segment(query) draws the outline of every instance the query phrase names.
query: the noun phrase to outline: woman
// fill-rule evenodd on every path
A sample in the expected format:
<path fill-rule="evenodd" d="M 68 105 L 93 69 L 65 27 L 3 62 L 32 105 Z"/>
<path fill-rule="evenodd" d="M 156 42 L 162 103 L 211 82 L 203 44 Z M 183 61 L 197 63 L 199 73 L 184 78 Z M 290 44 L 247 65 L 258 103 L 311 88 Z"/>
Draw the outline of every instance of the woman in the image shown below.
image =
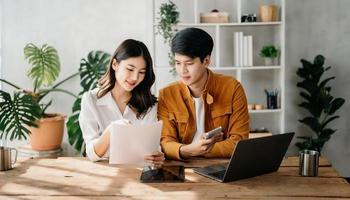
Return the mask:
<path fill-rule="evenodd" d="M 80 125 L 86 145 L 86 153 L 90 160 L 97 161 L 108 155 L 110 140 L 109 124 L 116 121 L 121 124 L 143 124 L 157 122 L 157 101 L 156 96 L 152 95 L 150 90 L 155 80 L 152 59 L 147 48 L 142 42 L 130 39 L 123 42 L 116 50 L 111 59 L 108 69 L 104 75 L 99 81 L 99 87 L 94 90 L 88 92 L 83 95 L 81 105 L 81 112 L 79 118 Z M 156 167 L 160 167 L 163 164 L 164 156 L 163 152 L 155 152 L 150 155 L 145 156 L 145 161 Z"/>

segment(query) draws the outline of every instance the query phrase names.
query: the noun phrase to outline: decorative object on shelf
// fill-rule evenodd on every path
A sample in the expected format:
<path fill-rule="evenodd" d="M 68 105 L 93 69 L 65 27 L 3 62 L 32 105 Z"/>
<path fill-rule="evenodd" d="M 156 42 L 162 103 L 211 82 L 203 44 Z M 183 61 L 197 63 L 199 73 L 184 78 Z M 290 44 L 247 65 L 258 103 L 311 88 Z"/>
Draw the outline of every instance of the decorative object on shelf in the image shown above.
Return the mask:
<path fill-rule="evenodd" d="M 272 91 L 268 91 L 266 88 L 264 91 L 266 95 L 267 99 L 267 109 L 277 109 L 278 107 L 278 91 L 276 90 Z"/>
<path fill-rule="evenodd" d="M 257 22 L 257 16 L 254 12 L 254 14 L 246 14 L 241 16 L 241 21 L 242 23 L 247 22 Z"/>
<path fill-rule="evenodd" d="M 254 110 L 255 108 L 255 104 L 248 104 L 247 108 L 248 106 L 248 110 Z"/>
<path fill-rule="evenodd" d="M 16 90 L 12 96 L 8 93 L 0 89 L 0 139 L 10 136 L 10 140 L 17 139 L 26 139 L 29 134 L 32 148 L 38 150 L 50 150 L 60 148 L 63 135 L 64 120 L 65 116 L 60 114 L 52 113 L 50 114 L 46 112 L 47 108 L 52 104 L 52 100 L 43 103 L 45 97 L 52 92 L 62 92 L 75 97 L 77 97 L 69 91 L 57 88 L 63 83 L 78 75 L 80 73 L 76 73 L 53 85 L 59 74 L 60 70 L 60 64 L 58 54 L 55 48 L 46 44 L 45 44 L 40 48 L 30 43 L 25 46 L 24 51 L 25 58 L 26 58 L 31 66 L 28 75 L 33 81 L 33 91 L 26 90 L 4 79 L 0 79 L 3 82 L 15 88 Z M 42 132 L 46 137 L 36 136 L 37 131 Z M 41 142 L 34 141 L 34 138 L 40 139 Z"/>
<path fill-rule="evenodd" d="M 102 51 L 90 51 L 86 59 L 85 58 L 81 59 L 79 70 L 80 78 L 80 86 L 82 87 L 82 91 L 81 91 L 73 104 L 72 111 L 72 115 L 68 119 L 67 123 L 66 123 L 68 135 L 69 143 L 74 146 L 75 149 L 83 155 L 85 155 L 85 147 L 81 129 L 79 123 L 79 115 L 81 108 L 81 98 L 84 93 L 97 87 L 98 81 L 105 72 L 107 68 L 107 66 L 110 61 L 110 54 L 106 53 Z"/>
<path fill-rule="evenodd" d="M 251 128 L 250 133 L 269 133 L 270 132 L 267 128 L 263 127 L 258 128 L 252 129 Z"/>
<path fill-rule="evenodd" d="M 278 11 L 278 7 L 275 5 L 261 5 L 260 8 L 260 18 L 262 22 L 268 22 L 277 21 L 278 19 L 279 14 Z"/>
<path fill-rule="evenodd" d="M 331 68 L 330 66 L 326 67 L 323 67 L 325 61 L 325 57 L 321 55 L 317 55 L 314 59 L 313 63 L 303 59 L 301 59 L 302 67 L 298 68 L 296 74 L 303 80 L 297 83 L 297 86 L 303 90 L 299 93 L 303 100 L 298 106 L 306 110 L 311 114 L 298 121 L 308 126 L 314 133 L 310 136 L 297 137 L 305 141 L 301 142 L 297 142 L 296 145 L 300 150 L 314 150 L 321 152 L 324 145 L 337 130 L 328 127 L 329 123 L 338 118 L 338 115 L 333 116 L 337 110 L 341 108 L 345 101 L 343 98 L 335 98 L 330 94 L 331 90 L 331 86 L 327 85 L 329 81 L 335 79 L 335 76 L 329 77 L 321 80 L 323 74 Z"/>
<path fill-rule="evenodd" d="M 255 108 L 254 106 L 255 110 L 263 110 L 264 108 L 265 107 L 261 104 L 255 104 Z"/>
<path fill-rule="evenodd" d="M 160 34 L 163 38 L 164 39 L 164 43 L 168 45 L 170 48 L 172 38 L 175 34 L 176 30 L 176 25 L 178 24 L 179 20 L 179 13 L 177 10 L 177 6 L 171 1 L 166 2 L 168 3 L 162 3 L 160 7 L 158 12 L 159 16 L 157 19 L 158 21 L 156 34 Z M 168 62 L 171 67 L 172 67 L 170 71 L 174 76 L 176 75 L 176 71 L 174 65 L 175 63 L 174 58 L 171 52 L 168 52 Z"/>
<path fill-rule="evenodd" d="M 264 108 L 265 107 L 261 104 L 248 104 L 247 108 L 248 106 L 248 110 L 263 110 Z"/>
<path fill-rule="evenodd" d="M 226 12 L 219 12 L 219 10 L 215 9 L 214 9 L 209 13 L 200 13 L 200 23 L 228 23 L 229 21 L 229 14 Z"/>
<path fill-rule="evenodd" d="M 251 129 L 249 135 L 250 140 L 252 138 L 264 137 L 268 136 L 272 136 L 272 134 L 268 129 L 264 127 L 260 127 L 260 128 Z"/>
<path fill-rule="evenodd" d="M 268 66 L 277 65 L 277 59 L 276 59 L 278 56 L 278 49 L 273 45 L 265 45 L 267 46 L 263 46 L 260 52 L 260 56 L 264 58 L 265 62 L 265 65 Z"/>

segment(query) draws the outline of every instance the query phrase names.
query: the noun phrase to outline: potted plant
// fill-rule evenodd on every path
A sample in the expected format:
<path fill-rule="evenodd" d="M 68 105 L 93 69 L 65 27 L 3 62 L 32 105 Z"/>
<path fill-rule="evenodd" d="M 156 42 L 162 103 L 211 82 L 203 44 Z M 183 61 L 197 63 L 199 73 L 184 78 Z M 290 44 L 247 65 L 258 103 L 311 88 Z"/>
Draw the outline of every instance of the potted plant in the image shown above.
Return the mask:
<path fill-rule="evenodd" d="M 161 35 L 164 39 L 164 43 L 168 45 L 170 48 L 172 38 L 175 34 L 176 30 L 176 26 L 179 21 L 179 13 L 177 10 L 177 6 L 171 1 L 166 2 L 168 3 L 162 3 L 160 7 L 158 12 L 159 16 L 157 19 L 158 21 L 157 27 L 157 31 L 156 33 Z M 175 62 L 174 59 L 173 55 L 169 51 L 168 54 L 168 59 L 169 65 L 173 68 L 169 71 L 174 75 L 176 75 L 176 71 L 174 67 Z"/>
<path fill-rule="evenodd" d="M 296 146 L 301 150 L 314 150 L 321 152 L 324 145 L 336 131 L 336 130 L 328 127 L 330 122 L 340 117 L 334 113 L 344 104 L 345 100 L 342 98 L 334 98 L 331 94 L 331 86 L 327 85 L 331 80 L 335 79 L 335 76 L 324 78 L 326 79 L 321 80 L 323 73 L 332 68 L 329 66 L 325 68 L 323 67 L 325 59 L 323 55 L 317 55 L 314 59 L 313 63 L 303 59 L 301 59 L 302 67 L 298 68 L 297 74 L 302 80 L 296 86 L 302 89 L 300 96 L 304 99 L 298 106 L 308 111 L 311 114 L 298 121 L 306 125 L 313 131 L 313 135 L 306 137 L 297 137 L 305 141 L 296 143 Z"/>
<path fill-rule="evenodd" d="M 271 66 L 276 64 L 276 59 L 278 55 L 278 51 L 276 47 L 273 45 L 265 45 L 267 46 L 263 46 L 260 52 L 260 56 L 264 58 L 266 67 L 267 66 Z"/>
<path fill-rule="evenodd" d="M 69 143 L 74 146 L 77 151 L 85 155 L 85 144 L 83 138 L 81 129 L 79 123 L 79 115 L 81 108 L 81 98 L 84 93 L 97 87 L 98 81 L 106 71 L 110 60 L 110 54 L 106 53 L 102 51 L 91 51 L 88 55 L 86 59 L 85 58 L 81 59 L 79 70 L 80 78 L 80 84 L 82 89 L 75 101 L 72 108 L 72 115 L 68 119 L 67 123 L 66 123 L 68 135 Z"/>
<path fill-rule="evenodd" d="M 0 139 L 9 137 L 10 140 L 17 139 L 25 139 L 29 136 L 31 145 L 34 150 L 54 150 L 60 148 L 63 136 L 64 120 L 65 116 L 57 113 L 47 113 L 46 110 L 52 104 L 52 100 L 46 101 L 45 98 L 50 92 L 62 92 L 75 97 L 71 92 L 58 88 L 61 84 L 79 74 L 77 73 L 72 75 L 54 85 L 60 71 L 60 64 L 58 54 L 55 48 L 46 44 L 40 48 L 30 43 L 25 46 L 24 50 L 24 54 L 31 67 L 28 72 L 28 76 L 33 82 L 33 90 L 24 89 L 4 79 L 0 79 L 0 81 L 9 85 L 15 88 L 12 96 L 6 92 L 0 89 Z"/>

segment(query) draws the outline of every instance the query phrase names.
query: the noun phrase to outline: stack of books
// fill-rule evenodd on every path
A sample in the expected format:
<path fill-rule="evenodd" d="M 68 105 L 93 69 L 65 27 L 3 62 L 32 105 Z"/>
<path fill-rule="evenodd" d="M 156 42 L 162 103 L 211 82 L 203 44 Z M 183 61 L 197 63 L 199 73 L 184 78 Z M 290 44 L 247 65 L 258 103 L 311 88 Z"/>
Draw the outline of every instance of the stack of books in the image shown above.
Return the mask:
<path fill-rule="evenodd" d="M 238 67 L 245 66 L 253 66 L 253 36 L 251 35 L 243 35 L 243 32 L 234 32 L 234 66 Z"/>

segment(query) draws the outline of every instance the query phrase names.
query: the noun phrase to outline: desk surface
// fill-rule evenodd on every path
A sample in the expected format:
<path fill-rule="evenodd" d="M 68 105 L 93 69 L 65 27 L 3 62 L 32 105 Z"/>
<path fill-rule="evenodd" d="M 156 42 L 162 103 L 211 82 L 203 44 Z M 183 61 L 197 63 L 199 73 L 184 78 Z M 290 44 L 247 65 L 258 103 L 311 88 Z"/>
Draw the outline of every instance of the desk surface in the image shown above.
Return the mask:
<path fill-rule="evenodd" d="M 21 159 L 16 165 L 14 169 L 0 173 L 0 199 L 98 199 L 103 198 L 144 199 L 206 199 L 259 198 L 278 199 L 315 198 L 319 199 L 342 198 L 350 198 L 350 186 L 331 166 L 325 159 L 320 158 L 319 177 L 302 177 L 298 175 L 298 158 L 292 157 L 284 160 L 281 166 L 277 172 L 272 173 L 252 178 L 226 183 L 220 183 L 195 174 L 191 168 L 186 169 L 186 183 L 155 183 L 145 184 L 139 182 L 139 177 L 141 172 L 141 168 L 112 166 L 105 162 L 92 163 L 84 158 L 74 157 L 60 157 L 56 159 Z M 210 160 L 196 160 L 185 163 L 181 163 L 188 167 L 195 167 L 228 161 L 229 160 L 212 159 Z M 175 165 L 179 163 L 172 161 L 165 164 L 170 165 Z"/>

